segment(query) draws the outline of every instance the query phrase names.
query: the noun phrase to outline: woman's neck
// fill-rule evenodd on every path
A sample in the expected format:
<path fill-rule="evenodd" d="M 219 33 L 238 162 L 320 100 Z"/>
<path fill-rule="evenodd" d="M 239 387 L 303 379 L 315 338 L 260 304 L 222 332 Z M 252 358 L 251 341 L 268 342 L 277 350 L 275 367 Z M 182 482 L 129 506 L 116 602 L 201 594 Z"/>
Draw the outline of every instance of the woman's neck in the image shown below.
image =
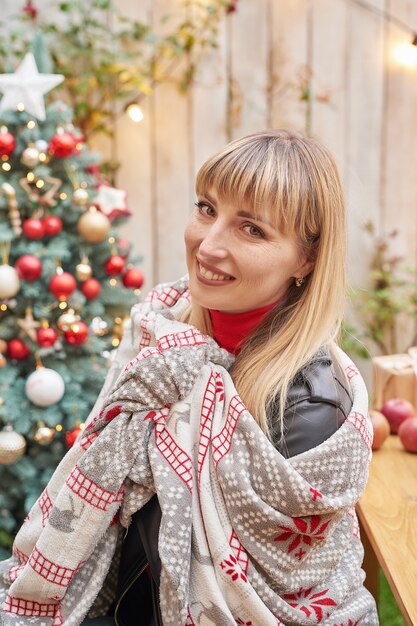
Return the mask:
<path fill-rule="evenodd" d="M 237 355 L 246 339 L 251 333 L 261 322 L 268 313 L 278 304 L 275 302 L 264 307 L 241 313 L 229 313 L 217 310 L 209 309 L 213 332 L 213 337 L 221 347 L 226 349 L 233 354 Z"/>

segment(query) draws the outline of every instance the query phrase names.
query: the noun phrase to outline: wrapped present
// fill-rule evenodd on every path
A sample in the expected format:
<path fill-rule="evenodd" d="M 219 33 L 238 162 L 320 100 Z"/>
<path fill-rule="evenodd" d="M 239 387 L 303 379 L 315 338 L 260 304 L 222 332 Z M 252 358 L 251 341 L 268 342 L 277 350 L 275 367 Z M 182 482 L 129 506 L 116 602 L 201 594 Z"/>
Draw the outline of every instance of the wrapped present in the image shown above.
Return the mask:
<path fill-rule="evenodd" d="M 373 357 L 373 395 L 375 408 L 380 409 L 385 401 L 392 398 L 400 398 L 405 399 L 411 402 L 417 412 L 417 346 L 409 349 L 408 353 Z"/>

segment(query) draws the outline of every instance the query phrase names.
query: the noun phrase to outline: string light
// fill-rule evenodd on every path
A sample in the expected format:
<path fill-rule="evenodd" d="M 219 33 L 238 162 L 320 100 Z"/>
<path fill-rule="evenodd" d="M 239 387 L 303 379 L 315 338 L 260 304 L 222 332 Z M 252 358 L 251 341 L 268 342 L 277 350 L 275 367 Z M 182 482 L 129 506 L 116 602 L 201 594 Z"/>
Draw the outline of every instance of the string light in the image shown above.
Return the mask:
<path fill-rule="evenodd" d="M 10 163 L 6 162 L 5 161 L 2 165 L 2 169 L 7 172 L 11 170 L 11 166 Z"/>
<path fill-rule="evenodd" d="M 113 278 L 109 280 L 109 284 L 112 286 L 118 285 L 117 284 L 117 280 L 114 278 Z"/>
<path fill-rule="evenodd" d="M 0 306 L 0 310 L 3 311 L 7 311 L 8 307 L 6 304 L 2 303 Z"/>
<path fill-rule="evenodd" d="M 29 182 L 33 182 L 35 178 L 35 176 L 33 172 L 28 172 L 27 177 L 26 177 L 28 181 Z"/>
<path fill-rule="evenodd" d="M 34 120 L 30 120 L 27 124 L 27 128 L 31 129 L 35 128 L 36 124 Z"/>
<path fill-rule="evenodd" d="M 417 67 L 417 48 L 416 44 L 412 43 L 408 43 L 404 42 L 397 47 L 395 51 L 395 58 L 399 64 L 406 68 L 412 69 Z"/>
<path fill-rule="evenodd" d="M 141 108 L 137 102 L 132 102 L 126 106 L 125 110 L 127 114 L 132 121 L 136 123 L 138 123 L 142 121 L 144 117 L 143 112 Z"/>
<path fill-rule="evenodd" d="M 45 184 L 45 181 L 41 179 L 39 179 L 36 183 L 36 187 L 39 189 L 43 188 Z"/>
<path fill-rule="evenodd" d="M 25 107 L 23 103 L 18 103 L 17 105 L 17 109 L 19 112 L 23 112 L 25 109 Z"/>
<path fill-rule="evenodd" d="M 56 426 L 56 430 L 57 432 L 61 432 L 63 430 L 63 426 L 61 424 L 57 424 Z"/>
<path fill-rule="evenodd" d="M 68 197 L 67 194 L 65 192 L 63 192 L 59 194 L 59 198 L 62 200 L 68 199 L 66 198 Z"/>
<path fill-rule="evenodd" d="M 41 162 L 45 162 L 47 159 L 48 158 L 46 154 L 42 152 L 40 153 L 39 154 L 39 159 Z"/>

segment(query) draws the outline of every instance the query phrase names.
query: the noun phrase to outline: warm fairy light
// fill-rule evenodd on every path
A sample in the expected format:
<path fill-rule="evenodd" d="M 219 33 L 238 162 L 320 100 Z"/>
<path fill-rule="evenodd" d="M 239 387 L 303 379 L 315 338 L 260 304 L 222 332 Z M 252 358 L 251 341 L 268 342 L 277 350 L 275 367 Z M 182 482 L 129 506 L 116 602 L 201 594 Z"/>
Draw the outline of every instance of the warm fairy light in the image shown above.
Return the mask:
<path fill-rule="evenodd" d="M 77 145 L 75 146 L 78 151 L 80 151 L 83 147 L 83 143 L 80 142 L 75 144 Z"/>
<path fill-rule="evenodd" d="M 79 324 L 76 323 L 71 326 L 71 330 L 75 333 L 78 333 L 80 329 L 80 328 Z"/>
<path fill-rule="evenodd" d="M 41 179 L 40 179 L 36 182 L 36 186 L 38 189 L 42 189 L 44 187 L 45 183 L 45 181 Z"/>
<path fill-rule="evenodd" d="M 58 306 L 61 310 L 63 310 L 67 308 L 67 302 L 65 301 L 61 301 Z"/>
<path fill-rule="evenodd" d="M 61 424 L 57 424 L 55 428 L 56 428 L 56 431 L 61 432 L 63 430 L 63 426 Z"/>
<path fill-rule="evenodd" d="M 39 157 L 38 157 L 41 162 L 45 162 L 47 159 L 48 158 L 46 154 L 42 152 L 40 154 L 39 152 Z"/>
<path fill-rule="evenodd" d="M 117 324 L 121 324 L 122 322 L 122 318 L 120 317 L 116 317 L 114 320 L 115 323 Z"/>
<path fill-rule="evenodd" d="M 113 348 L 114 347 L 118 347 L 120 343 L 120 340 L 117 338 L 113 338 L 111 343 L 112 343 Z"/>
<path fill-rule="evenodd" d="M 11 166 L 10 163 L 6 162 L 5 161 L 2 165 L 2 169 L 7 172 L 11 170 Z"/>
<path fill-rule="evenodd" d="M 417 66 L 417 46 L 410 42 L 406 42 L 408 43 L 403 43 L 398 46 L 395 51 L 395 57 L 398 63 L 402 66 L 409 69 L 415 69 Z"/>
<path fill-rule="evenodd" d="M 0 310 L 3 311 L 7 311 L 7 307 L 8 308 L 6 304 L 4 303 L 3 302 L 0 306 Z"/>
<path fill-rule="evenodd" d="M 110 244 L 114 244 L 115 242 L 115 238 L 112 236 L 108 238 L 108 243 Z"/>
<path fill-rule="evenodd" d="M 25 109 L 25 107 L 23 103 L 18 103 L 17 105 L 17 109 L 19 112 L 23 112 Z"/>
<path fill-rule="evenodd" d="M 109 284 L 112 286 L 118 285 L 117 284 L 117 280 L 114 278 L 113 278 L 109 280 Z"/>
<path fill-rule="evenodd" d="M 79 428 L 81 431 L 85 429 L 86 426 L 85 423 L 80 423 L 79 426 Z"/>
<path fill-rule="evenodd" d="M 36 124 L 34 120 L 30 120 L 27 124 L 27 128 L 31 129 L 35 128 Z"/>
<path fill-rule="evenodd" d="M 79 186 L 84 189 L 87 188 L 88 185 L 87 184 L 84 180 L 83 182 L 81 182 Z"/>
<path fill-rule="evenodd" d="M 142 121 L 144 117 L 142 110 L 138 104 L 134 103 L 131 104 L 126 107 L 126 111 L 128 115 L 133 122 L 138 123 Z"/>
<path fill-rule="evenodd" d="M 27 174 L 27 178 L 28 182 L 33 182 L 35 180 L 35 176 L 33 172 L 28 172 Z"/>
<path fill-rule="evenodd" d="M 66 198 L 68 197 L 67 194 L 65 192 L 63 192 L 59 194 L 59 198 L 62 200 L 68 199 Z"/>
<path fill-rule="evenodd" d="M 4 161 L 8 161 L 9 158 L 8 155 L 2 155 L 1 159 Z"/>
<path fill-rule="evenodd" d="M 7 126 L 3 125 L 0 128 L 0 133 L 4 133 L 8 132 L 8 130 Z"/>
<path fill-rule="evenodd" d="M 141 294 L 141 290 L 138 288 L 139 289 L 135 289 L 134 292 L 135 295 L 138 296 Z"/>

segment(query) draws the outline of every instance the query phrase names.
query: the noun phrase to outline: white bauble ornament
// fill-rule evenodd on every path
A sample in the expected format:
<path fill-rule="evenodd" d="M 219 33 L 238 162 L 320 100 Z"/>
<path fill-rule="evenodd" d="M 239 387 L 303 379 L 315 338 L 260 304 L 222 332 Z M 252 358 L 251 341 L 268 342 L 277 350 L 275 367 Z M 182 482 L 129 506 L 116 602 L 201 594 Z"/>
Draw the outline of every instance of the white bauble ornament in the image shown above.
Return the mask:
<path fill-rule="evenodd" d="M 46 153 L 48 150 L 48 142 L 43 139 L 39 139 L 35 141 L 35 146 L 39 152 L 44 153 Z"/>
<path fill-rule="evenodd" d="M 6 425 L 4 429 L 0 433 L 0 464 L 11 464 L 15 462 L 24 454 L 26 447 L 26 442 L 24 437 L 18 433 L 14 431 L 12 425 Z"/>
<path fill-rule="evenodd" d="M 44 407 L 52 405 L 60 401 L 64 395 L 65 389 L 65 384 L 60 374 L 51 368 L 40 367 L 28 377 L 25 386 L 25 390 L 28 397 L 31 402 L 38 406 Z"/>
<path fill-rule="evenodd" d="M 21 158 L 21 162 L 29 168 L 32 169 L 38 165 L 39 161 L 39 151 L 36 147 L 32 146 L 28 146 L 22 153 Z"/>
<path fill-rule="evenodd" d="M 0 299 L 7 299 L 12 297 L 16 295 L 20 288 L 20 284 L 17 272 L 15 268 L 6 264 L 2 264 L 4 265 L 0 265 Z"/>

